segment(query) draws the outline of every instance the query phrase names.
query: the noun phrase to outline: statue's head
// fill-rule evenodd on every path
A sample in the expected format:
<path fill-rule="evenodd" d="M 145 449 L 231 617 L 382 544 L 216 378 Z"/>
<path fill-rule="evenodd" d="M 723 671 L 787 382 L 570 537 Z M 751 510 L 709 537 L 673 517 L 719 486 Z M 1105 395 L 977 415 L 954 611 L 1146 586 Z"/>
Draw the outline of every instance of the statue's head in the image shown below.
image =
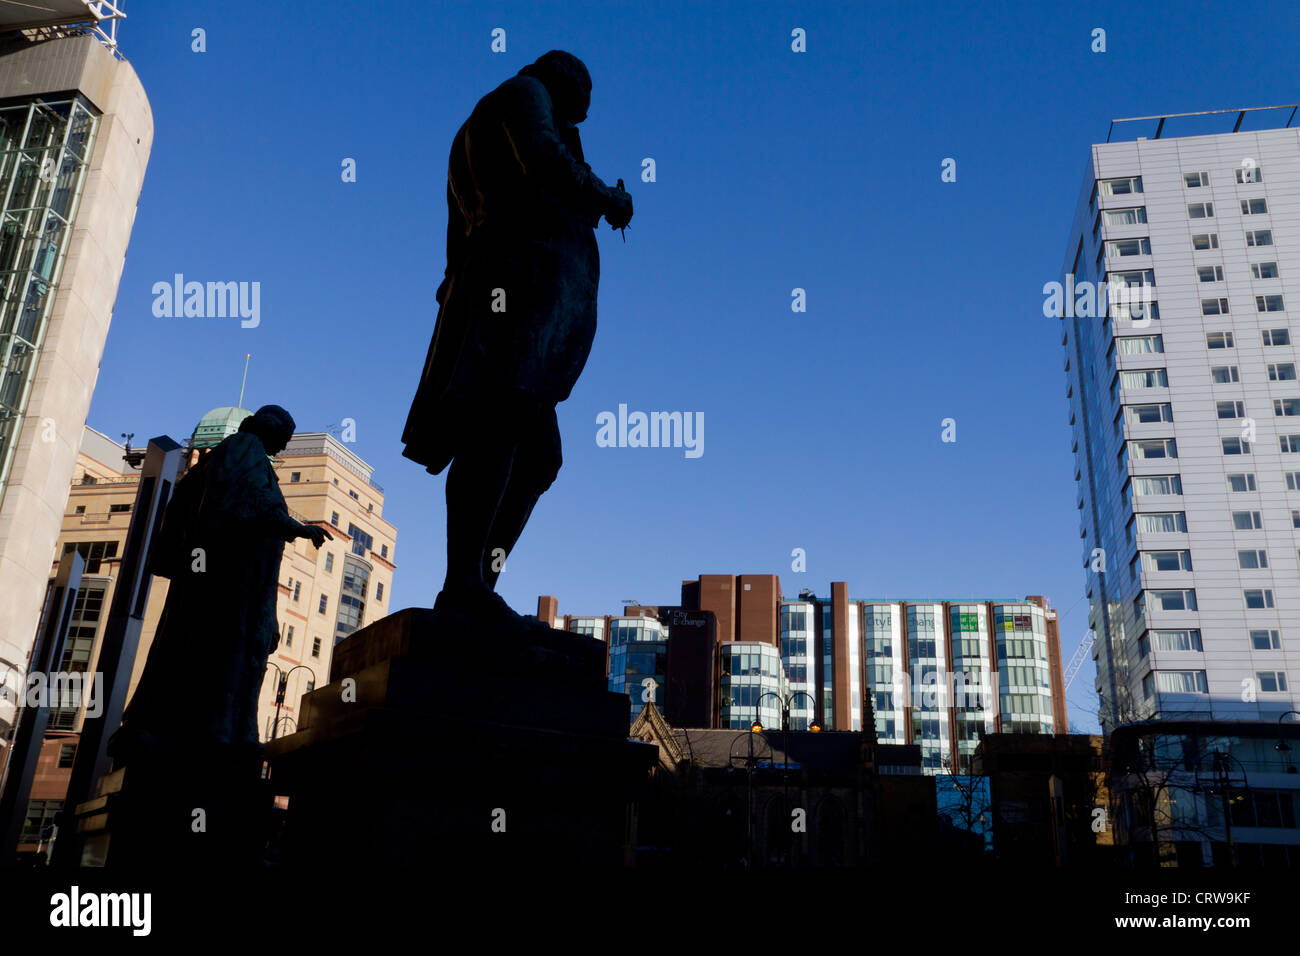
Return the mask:
<path fill-rule="evenodd" d="M 551 50 L 520 70 L 519 74 L 534 77 L 545 85 L 555 105 L 558 118 L 563 122 L 575 125 L 585 120 L 590 105 L 591 83 L 590 75 L 582 61 L 570 53 L 559 50 Z"/>
<path fill-rule="evenodd" d="M 252 415 L 244 419 L 239 426 L 239 432 L 250 432 L 258 437 L 266 449 L 268 455 L 275 455 L 286 447 L 294 432 L 296 425 L 289 413 L 278 405 L 264 405 Z"/>

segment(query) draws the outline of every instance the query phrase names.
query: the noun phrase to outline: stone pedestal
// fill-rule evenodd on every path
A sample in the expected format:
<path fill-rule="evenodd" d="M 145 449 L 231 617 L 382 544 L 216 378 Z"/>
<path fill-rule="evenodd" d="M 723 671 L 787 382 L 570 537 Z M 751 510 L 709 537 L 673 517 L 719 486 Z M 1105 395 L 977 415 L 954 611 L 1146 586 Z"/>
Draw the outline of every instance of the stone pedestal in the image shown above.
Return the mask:
<path fill-rule="evenodd" d="M 592 638 L 542 627 L 523 633 L 485 633 L 471 620 L 450 618 L 426 609 L 405 609 L 357 631 L 335 646 L 329 684 L 303 696 L 298 732 L 267 744 L 273 792 L 289 799 L 279 858 L 287 865 L 433 865 L 497 863 L 519 866 L 567 864 L 618 865 L 624 858 L 630 810 L 658 753 L 654 746 L 628 741 L 628 698 L 606 690 L 604 645 Z"/>

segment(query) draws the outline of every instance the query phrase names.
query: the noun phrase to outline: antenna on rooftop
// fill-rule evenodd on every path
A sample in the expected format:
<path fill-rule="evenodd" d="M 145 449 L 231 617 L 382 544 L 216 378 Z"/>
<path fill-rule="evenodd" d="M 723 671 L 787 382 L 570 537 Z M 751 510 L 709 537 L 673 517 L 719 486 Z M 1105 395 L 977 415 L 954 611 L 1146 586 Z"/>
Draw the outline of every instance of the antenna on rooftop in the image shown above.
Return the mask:
<path fill-rule="evenodd" d="M 246 359 L 244 368 L 243 379 L 241 382 L 241 387 L 238 400 L 236 406 L 238 408 L 242 408 L 247 376 L 249 361 L 252 353 L 246 353 Z"/>

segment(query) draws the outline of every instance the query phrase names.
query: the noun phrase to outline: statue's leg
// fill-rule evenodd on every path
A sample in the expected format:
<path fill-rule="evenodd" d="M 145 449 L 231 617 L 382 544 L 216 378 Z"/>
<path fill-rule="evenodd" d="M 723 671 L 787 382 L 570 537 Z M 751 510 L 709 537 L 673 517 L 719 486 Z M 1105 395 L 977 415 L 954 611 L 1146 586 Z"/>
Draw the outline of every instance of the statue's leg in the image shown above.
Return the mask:
<path fill-rule="evenodd" d="M 506 557 L 512 552 L 540 496 L 553 484 L 562 463 L 560 435 L 554 407 L 550 406 L 542 409 L 516 449 L 509 479 L 487 538 L 487 546 L 483 556 L 482 577 L 488 587 L 494 589 Z"/>
<path fill-rule="evenodd" d="M 483 577 L 483 563 L 489 535 L 510 479 L 516 445 L 510 437 L 488 431 L 480 431 L 468 446 L 459 449 L 449 468 L 446 486 L 447 518 L 447 572 L 443 593 L 468 595 L 489 589 Z"/>

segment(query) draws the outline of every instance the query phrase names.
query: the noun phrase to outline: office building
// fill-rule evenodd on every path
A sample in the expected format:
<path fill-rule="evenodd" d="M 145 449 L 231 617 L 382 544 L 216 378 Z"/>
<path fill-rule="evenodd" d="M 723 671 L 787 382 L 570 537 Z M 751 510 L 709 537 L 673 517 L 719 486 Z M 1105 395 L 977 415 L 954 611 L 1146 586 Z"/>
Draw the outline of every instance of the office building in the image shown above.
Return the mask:
<path fill-rule="evenodd" d="M 1063 269 L 1064 296 L 1049 295 L 1045 312 L 1059 315 L 1074 449 L 1081 560 L 1090 612 L 1102 731 L 1141 719 L 1269 720 L 1300 705 L 1300 537 L 1300 385 L 1290 311 L 1300 307 L 1300 130 L 1290 126 L 1295 107 L 1116 121 L 1106 143 L 1093 144 L 1076 201 Z M 1167 135 L 1197 123 L 1197 135 Z"/>
<path fill-rule="evenodd" d="M 539 617 L 557 627 L 610 638 L 607 655 L 610 689 L 629 693 L 632 715 L 642 710 L 645 677 L 655 678 L 655 703 L 674 726 L 744 729 L 757 718 L 766 728 L 780 728 L 787 706 L 792 730 L 868 730 L 882 744 L 918 746 L 925 771 L 966 770 L 980 738 L 993 733 L 1064 734 L 1068 729 L 1056 613 L 1040 595 L 1024 599 L 918 600 L 850 598 L 846 582 L 832 582 L 829 598 L 803 590 L 797 597 L 783 597 L 778 575 L 710 575 L 683 582 L 679 606 L 627 606 L 622 617 L 594 618 L 559 614 L 555 597 L 539 598 Z"/>
<path fill-rule="evenodd" d="M 60 530 L 152 142 L 153 126 L 148 100 L 134 71 L 117 51 L 113 5 L 45 0 L 39 4 L 5 4 L 0 11 L 0 574 L 4 599 L 0 601 L 0 676 L 23 670 L 33 645 L 49 573 Z"/>

